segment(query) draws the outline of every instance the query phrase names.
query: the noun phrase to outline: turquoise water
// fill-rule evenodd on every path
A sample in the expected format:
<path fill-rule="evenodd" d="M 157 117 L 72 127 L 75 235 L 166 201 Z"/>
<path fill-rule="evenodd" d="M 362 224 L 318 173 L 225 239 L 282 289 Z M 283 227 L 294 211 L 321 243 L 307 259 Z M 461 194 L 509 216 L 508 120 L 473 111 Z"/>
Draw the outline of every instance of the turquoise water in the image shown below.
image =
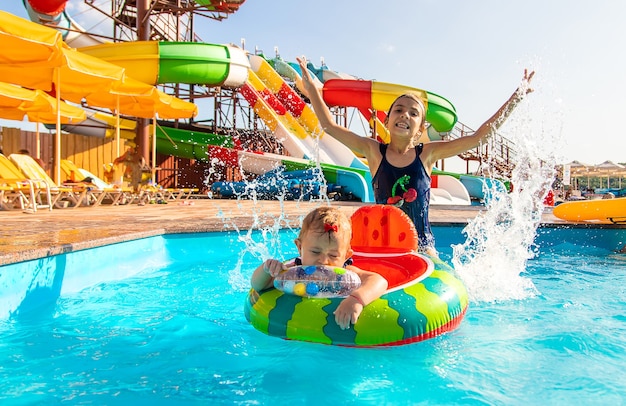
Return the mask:
<path fill-rule="evenodd" d="M 594 238 L 581 239 L 577 230 L 551 230 L 540 237 L 536 257 L 529 260 L 524 276 L 532 280 L 538 294 L 522 300 L 472 302 L 461 327 L 446 335 L 407 346 L 379 349 L 354 349 L 283 340 L 262 334 L 249 325 L 242 314 L 250 273 L 264 255 L 294 256 L 294 231 L 245 234 L 212 233 L 155 237 L 27 264 L 37 268 L 29 285 L 38 285 L 25 300 L 8 299 L 8 284 L 20 282 L 26 265 L 0 268 L 0 297 L 9 316 L 0 321 L 0 400 L 3 405 L 54 404 L 65 402 L 72 404 L 286 404 L 473 404 L 622 404 L 626 398 L 626 380 L 622 377 L 626 360 L 626 255 L 586 243 Z M 439 248 L 462 242 L 461 228 L 435 228 Z M 450 261 L 453 250 L 444 248 L 441 255 Z M 63 268 L 54 274 L 51 263 Z"/>

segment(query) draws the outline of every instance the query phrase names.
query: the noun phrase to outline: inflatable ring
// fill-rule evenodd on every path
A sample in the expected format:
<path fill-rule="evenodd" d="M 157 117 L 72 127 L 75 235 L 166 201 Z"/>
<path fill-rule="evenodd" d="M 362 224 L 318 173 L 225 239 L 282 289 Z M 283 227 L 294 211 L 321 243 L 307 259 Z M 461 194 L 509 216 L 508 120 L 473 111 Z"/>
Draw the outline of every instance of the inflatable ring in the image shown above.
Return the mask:
<path fill-rule="evenodd" d="M 380 297 L 365 307 L 356 324 L 343 331 L 335 322 L 333 313 L 343 298 L 316 298 L 300 297 L 272 288 L 260 292 L 250 291 L 245 302 L 244 311 L 246 318 L 256 329 L 269 335 L 296 340 L 346 346 L 386 346 L 401 345 L 429 339 L 456 328 L 464 316 L 468 306 L 467 292 L 462 282 L 453 276 L 451 267 L 439 259 L 416 253 L 417 245 L 417 234 L 411 220 L 399 208 L 388 205 L 363 206 L 352 215 L 353 231 L 352 247 L 355 251 L 353 258 L 355 267 L 380 273 L 388 282 L 388 290 Z"/>

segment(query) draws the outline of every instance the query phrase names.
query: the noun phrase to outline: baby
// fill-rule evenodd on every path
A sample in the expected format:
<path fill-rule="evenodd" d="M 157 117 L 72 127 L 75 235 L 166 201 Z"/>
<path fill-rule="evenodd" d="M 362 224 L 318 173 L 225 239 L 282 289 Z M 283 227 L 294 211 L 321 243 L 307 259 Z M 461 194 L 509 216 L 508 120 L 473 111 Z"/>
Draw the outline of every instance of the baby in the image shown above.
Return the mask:
<path fill-rule="evenodd" d="M 251 278 L 252 289 L 259 291 L 273 287 L 274 279 L 280 272 L 292 266 L 299 265 L 305 265 L 343 267 L 356 273 L 361 278 L 361 285 L 342 301 L 334 313 L 337 325 L 342 329 L 348 329 L 350 325 L 356 323 L 364 307 L 382 295 L 387 289 L 387 280 L 377 273 L 362 270 L 352 265 L 351 257 L 353 252 L 350 246 L 352 231 L 351 223 L 348 217 L 338 209 L 333 207 L 319 207 L 310 212 L 304 219 L 299 236 L 294 240 L 300 256 L 285 263 L 275 259 L 269 259 L 262 263 L 254 272 Z"/>

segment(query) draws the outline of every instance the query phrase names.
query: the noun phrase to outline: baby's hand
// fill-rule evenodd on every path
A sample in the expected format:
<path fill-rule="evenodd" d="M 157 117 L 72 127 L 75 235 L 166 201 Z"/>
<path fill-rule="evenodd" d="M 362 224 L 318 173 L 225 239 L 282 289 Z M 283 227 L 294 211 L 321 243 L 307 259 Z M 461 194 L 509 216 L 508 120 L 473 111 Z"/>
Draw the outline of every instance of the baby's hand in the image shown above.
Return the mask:
<path fill-rule="evenodd" d="M 274 278 L 281 272 L 285 269 L 285 268 L 282 262 L 278 260 L 274 259 L 269 259 L 264 262 L 263 266 L 263 270 L 272 277 Z"/>
<path fill-rule="evenodd" d="M 337 308 L 334 313 L 336 322 L 339 327 L 343 330 L 350 328 L 350 324 L 354 324 L 357 322 L 360 315 L 363 309 L 363 307 L 353 296 L 349 296 L 342 300 Z"/>

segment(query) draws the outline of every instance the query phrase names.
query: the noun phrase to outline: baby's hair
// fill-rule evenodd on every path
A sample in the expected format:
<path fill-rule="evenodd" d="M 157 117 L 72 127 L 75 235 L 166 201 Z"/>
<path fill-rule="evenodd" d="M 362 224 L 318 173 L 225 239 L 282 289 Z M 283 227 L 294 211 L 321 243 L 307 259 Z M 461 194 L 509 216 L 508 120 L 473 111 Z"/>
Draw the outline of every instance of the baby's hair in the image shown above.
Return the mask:
<path fill-rule="evenodd" d="M 334 232 L 336 239 L 339 234 L 349 242 L 352 236 L 352 229 L 351 222 L 347 215 L 339 209 L 334 207 L 324 206 L 313 210 L 303 219 L 301 231 L 298 238 L 301 238 L 309 232 L 316 232 L 321 234 L 326 233 L 330 235 Z"/>

